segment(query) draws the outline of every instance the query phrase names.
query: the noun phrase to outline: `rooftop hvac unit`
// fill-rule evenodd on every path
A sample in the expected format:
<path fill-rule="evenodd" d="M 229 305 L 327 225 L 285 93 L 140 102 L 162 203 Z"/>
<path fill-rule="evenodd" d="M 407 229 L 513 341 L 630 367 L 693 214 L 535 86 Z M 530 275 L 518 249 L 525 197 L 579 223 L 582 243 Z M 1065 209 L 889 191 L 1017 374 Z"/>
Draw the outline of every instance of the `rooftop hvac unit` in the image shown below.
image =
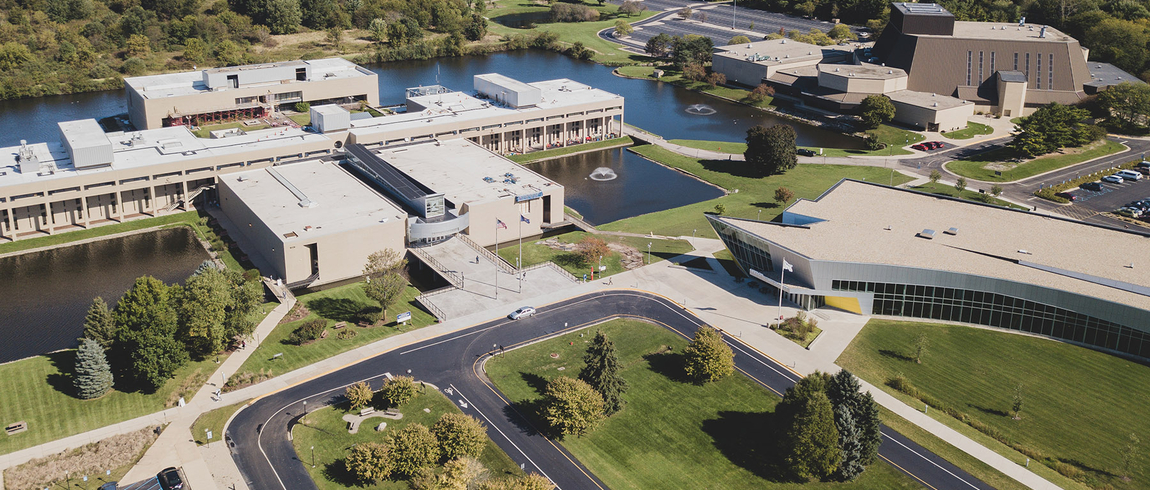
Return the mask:
<path fill-rule="evenodd" d="M 956 227 L 950 227 L 949 229 L 944 231 L 944 234 L 951 235 L 957 235 L 958 233 L 958 228 Z"/>
<path fill-rule="evenodd" d="M 925 229 L 915 235 L 918 237 L 928 239 L 933 239 L 936 232 L 930 229 Z"/>

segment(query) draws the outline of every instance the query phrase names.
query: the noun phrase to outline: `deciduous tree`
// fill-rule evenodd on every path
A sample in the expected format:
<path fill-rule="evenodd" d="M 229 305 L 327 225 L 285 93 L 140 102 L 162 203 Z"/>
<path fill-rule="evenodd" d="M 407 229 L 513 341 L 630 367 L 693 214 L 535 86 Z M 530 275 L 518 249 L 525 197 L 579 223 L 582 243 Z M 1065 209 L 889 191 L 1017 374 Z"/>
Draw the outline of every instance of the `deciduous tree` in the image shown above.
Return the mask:
<path fill-rule="evenodd" d="M 585 365 L 579 375 L 579 379 L 585 382 L 602 395 L 604 402 L 604 409 L 605 415 L 610 416 L 622 409 L 625 403 L 621 395 L 627 390 L 627 384 L 620 374 L 621 367 L 614 344 L 600 329 L 593 338 L 583 359 Z"/>
<path fill-rule="evenodd" d="M 117 352 L 121 353 L 126 362 L 125 370 L 134 387 L 149 393 L 155 392 L 173 377 L 174 373 L 190 360 L 182 344 L 176 341 L 173 337 L 143 332 L 121 331 L 115 346 Z"/>
<path fill-rule="evenodd" d="M 693 10 L 689 7 L 684 7 L 680 10 L 679 10 L 677 14 L 682 20 L 686 20 L 691 18 L 693 14 Z"/>
<path fill-rule="evenodd" d="M 595 265 L 604 257 L 608 256 L 611 252 L 607 243 L 603 240 L 593 235 L 587 234 L 576 246 L 577 253 L 584 264 Z"/>
<path fill-rule="evenodd" d="M 936 183 L 940 180 L 942 175 L 941 174 L 939 170 L 935 169 L 934 169 L 930 172 L 929 177 L 929 179 L 932 184 Z"/>
<path fill-rule="evenodd" d="M 226 336 L 225 322 L 228 310 L 233 306 L 232 292 L 234 286 L 222 272 L 214 267 L 210 267 L 197 272 L 187 279 L 183 286 L 172 286 L 170 290 L 175 304 L 178 321 L 175 338 L 183 342 L 189 354 L 201 358 L 223 350 L 229 340 Z"/>
<path fill-rule="evenodd" d="M 551 379 L 545 390 L 541 407 L 541 417 L 555 433 L 561 436 L 568 435 L 584 435 L 598 425 L 605 418 L 603 397 L 584 381 L 564 376 Z"/>
<path fill-rule="evenodd" d="M 113 314 L 113 320 L 118 330 L 123 331 L 145 333 L 152 335 L 171 337 L 175 333 L 177 325 L 176 313 L 170 300 L 169 289 L 164 283 L 150 276 L 137 278 L 133 286 L 119 300 Z"/>
<path fill-rule="evenodd" d="M 913 345 L 913 358 L 916 363 L 920 364 L 929 347 L 929 339 L 924 331 L 920 331 L 914 340 Z M 965 185 L 964 179 L 960 178 L 959 180 Z"/>
<path fill-rule="evenodd" d="M 889 98 L 883 95 L 867 95 L 859 105 L 859 110 L 860 116 L 864 125 L 869 128 L 876 128 L 882 124 L 890 121 L 895 116 L 895 107 Z"/>
<path fill-rule="evenodd" d="M 726 83 L 726 76 L 722 73 L 716 72 L 712 72 L 705 77 L 705 80 L 711 89 L 715 88 L 719 85 L 722 85 Z"/>
<path fill-rule="evenodd" d="M 204 41 L 197 37 L 186 39 L 183 54 L 183 58 L 187 61 L 195 63 L 202 63 L 207 59 L 208 51 L 208 47 Z"/>
<path fill-rule="evenodd" d="M 390 440 L 390 457 L 392 464 L 392 473 L 408 477 L 414 475 L 421 469 L 437 462 L 440 457 L 438 443 L 434 434 L 424 425 L 417 423 L 412 423 L 400 430 L 392 433 Z"/>
<path fill-rule="evenodd" d="M 102 348 L 106 350 L 112 346 L 115 340 L 117 333 L 117 329 L 110 311 L 106 302 L 100 297 L 96 297 L 91 304 L 85 317 L 83 328 L 83 338 L 93 340 Z"/>
<path fill-rule="evenodd" d="M 687 377 L 699 383 L 704 383 L 717 380 L 732 374 L 734 370 L 733 353 L 729 345 L 724 342 L 719 332 L 708 326 L 702 326 L 696 332 L 694 338 L 685 350 L 684 355 L 684 367 Z"/>
<path fill-rule="evenodd" d="M 487 35 L 487 21 L 485 17 L 478 13 L 473 13 L 464 27 L 464 35 L 468 40 L 477 41 L 483 38 Z"/>
<path fill-rule="evenodd" d="M 954 185 L 954 188 L 961 193 L 965 189 L 967 185 L 967 180 L 963 177 L 959 177 Z"/>
<path fill-rule="evenodd" d="M 619 8 L 619 11 L 628 16 L 632 16 L 646 10 L 646 6 L 642 2 L 634 0 L 625 0 Z"/>
<path fill-rule="evenodd" d="M 701 81 L 705 79 L 706 75 L 706 69 L 700 64 L 694 63 L 690 63 L 683 66 L 682 71 L 683 78 L 693 81 Z"/>
<path fill-rule="evenodd" d="M 439 450 L 442 457 L 452 460 L 458 458 L 478 458 L 482 453 L 486 444 L 486 429 L 478 419 L 469 415 L 454 413 L 445 413 L 431 428 L 439 443 Z"/>
<path fill-rule="evenodd" d="M 784 460 L 791 471 L 800 479 L 821 479 L 831 475 L 838 469 L 842 454 L 838 444 L 839 434 L 835 424 L 833 410 L 830 402 L 822 390 L 811 391 L 805 398 L 793 400 L 791 404 L 795 409 L 791 418 L 784 422 L 785 431 L 782 438 L 782 445 L 784 449 Z"/>
<path fill-rule="evenodd" d="M 745 44 L 750 43 L 750 39 L 744 35 L 737 35 L 730 39 L 728 45 Z"/>
<path fill-rule="evenodd" d="M 385 316 L 387 311 L 398 299 L 406 288 L 407 282 L 400 273 L 406 265 L 406 260 L 401 257 L 399 253 L 391 249 L 387 249 L 370 254 L 363 271 L 366 281 L 362 286 L 365 293 L 368 297 L 378 302 Z"/>
<path fill-rule="evenodd" d="M 346 388 L 345 395 L 348 400 L 353 411 L 357 411 L 369 405 L 375 394 L 368 383 L 362 381 L 352 384 Z"/>
<path fill-rule="evenodd" d="M 77 351 L 73 376 L 73 383 L 77 397 L 84 400 L 98 398 L 102 396 L 110 390 L 113 384 L 113 375 L 106 359 L 104 349 L 93 339 L 83 338 Z"/>
<path fill-rule="evenodd" d="M 1020 383 L 1014 387 L 1011 407 L 1012 417 L 1015 420 L 1020 420 L 1022 411 L 1024 406 L 1024 390 L 1023 385 Z"/>
<path fill-rule="evenodd" d="M 621 19 L 617 19 L 615 23 L 614 33 L 615 37 L 620 38 L 628 36 L 634 32 L 634 28 L 625 20 Z"/>
<path fill-rule="evenodd" d="M 379 393 L 382 404 L 388 407 L 392 408 L 400 406 L 411 400 L 416 395 L 416 389 L 413 378 L 408 376 L 396 376 L 385 382 Z"/>
<path fill-rule="evenodd" d="M 387 478 L 391 475 L 392 465 L 390 448 L 383 444 L 372 442 L 353 444 L 344 460 L 345 469 L 361 483 L 371 484 Z"/>
<path fill-rule="evenodd" d="M 294 33 L 300 25 L 302 17 L 299 0 L 267 0 L 267 25 L 273 34 L 287 34 Z"/>
<path fill-rule="evenodd" d="M 797 166 L 796 143 L 796 133 L 791 126 L 784 124 L 779 124 L 769 127 L 758 125 L 748 130 L 746 138 L 747 148 L 744 153 L 745 161 L 764 175 L 770 175 L 784 172 Z"/>
<path fill-rule="evenodd" d="M 775 190 L 774 196 L 774 200 L 781 206 L 785 206 L 787 202 L 794 198 L 794 192 L 786 187 L 780 187 Z"/>

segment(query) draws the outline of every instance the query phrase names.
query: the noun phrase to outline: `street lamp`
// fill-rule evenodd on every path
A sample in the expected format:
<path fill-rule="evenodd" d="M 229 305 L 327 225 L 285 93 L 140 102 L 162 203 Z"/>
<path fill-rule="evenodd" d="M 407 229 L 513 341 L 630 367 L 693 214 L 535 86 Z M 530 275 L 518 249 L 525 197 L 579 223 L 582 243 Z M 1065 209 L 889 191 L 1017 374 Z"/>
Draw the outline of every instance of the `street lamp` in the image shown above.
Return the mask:
<path fill-rule="evenodd" d="M 312 467 L 315 468 L 314 445 L 310 447 L 311 451 Z"/>
<path fill-rule="evenodd" d="M 305 416 L 308 412 L 307 411 L 307 404 L 306 400 L 304 401 L 303 402 L 303 412 Z"/>
<path fill-rule="evenodd" d="M 735 30 L 736 17 L 736 13 L 737 11 L 736 6 L 737 0 L 732 0 L 732 30 Z"/>
<path fill-rule="evenodd" d="M 649 242 L 648 245 L 648 257 L 647 264 L 649 265 L 651 262 L 651 250 L 652 242 Z"/>
<path fill-rule="evenodd" d="M 759 209 L 758 212 L 757 217 L 756 219 L 760 221 L 761 221 L 761 215 L 762 209 Z"/>

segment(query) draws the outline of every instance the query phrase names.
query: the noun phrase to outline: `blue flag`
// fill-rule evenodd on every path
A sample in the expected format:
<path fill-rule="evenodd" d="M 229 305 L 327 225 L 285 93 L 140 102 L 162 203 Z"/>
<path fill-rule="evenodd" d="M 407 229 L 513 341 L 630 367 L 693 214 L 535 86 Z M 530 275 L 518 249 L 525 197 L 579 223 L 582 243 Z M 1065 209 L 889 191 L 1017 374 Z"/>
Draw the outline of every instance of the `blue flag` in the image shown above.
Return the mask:
<path fill-rule="evenodd" d="M 520 217 L 522 222 L 530 224 L 530 220 L 524 216 L 522 214 Z"/>

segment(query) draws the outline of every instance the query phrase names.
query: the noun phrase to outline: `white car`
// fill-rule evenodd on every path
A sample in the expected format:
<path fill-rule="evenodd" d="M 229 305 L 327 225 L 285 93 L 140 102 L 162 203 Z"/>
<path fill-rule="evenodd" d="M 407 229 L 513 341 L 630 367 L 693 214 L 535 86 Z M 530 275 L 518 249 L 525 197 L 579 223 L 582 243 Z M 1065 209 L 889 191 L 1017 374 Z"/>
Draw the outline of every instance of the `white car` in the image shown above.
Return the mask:
<path fill-rule="evenodd" d="M 524 306 L 526 307 L 521 307 L 507 316 L 512 320 L 516 320 L 534 315 L 536 313 L 536 309 L 534 307 Z"/>
<path fill-rule="evenodd" d="M 1103 177 L 1101 180 L 1105 182 L 1116 183 L 1121 183 L 1123 182 L 1123 178 L 1116 175 L 1110 175 Z"/>

